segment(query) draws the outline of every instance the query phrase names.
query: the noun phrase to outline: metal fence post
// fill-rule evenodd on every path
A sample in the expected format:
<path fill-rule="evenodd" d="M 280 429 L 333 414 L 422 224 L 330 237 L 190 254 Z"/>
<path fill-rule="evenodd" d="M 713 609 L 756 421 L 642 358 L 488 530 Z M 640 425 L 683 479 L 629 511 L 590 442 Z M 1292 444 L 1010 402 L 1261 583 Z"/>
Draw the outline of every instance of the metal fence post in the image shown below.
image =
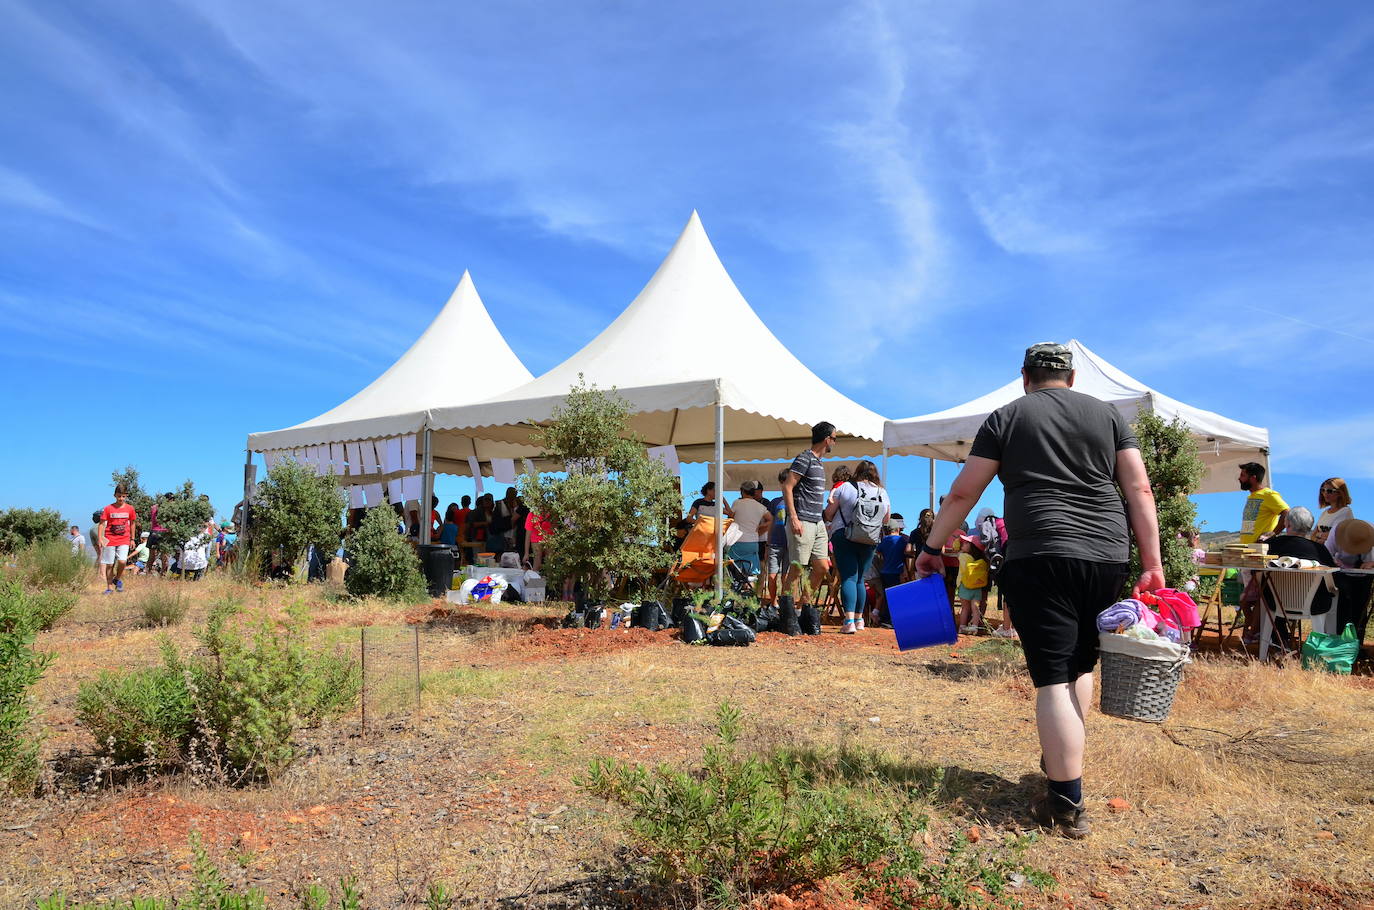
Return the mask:
<path fill-rule="evenodd" d="M 366 643 L 366 626 L 359 628 L 360 636 L 361 687 L 361 701 L 362 717 L 361 721 L 362 733 L 366 736 L 367 728 L 367 666 Z"/>
<path fill-rule="evenodd" d="M 416 702 L 416 715 L 417 723 L 419 722 L 421 710 L 421 678 L 420 655 L 420 630 L 418 624 L 414 629 L 415 684 Z"/>

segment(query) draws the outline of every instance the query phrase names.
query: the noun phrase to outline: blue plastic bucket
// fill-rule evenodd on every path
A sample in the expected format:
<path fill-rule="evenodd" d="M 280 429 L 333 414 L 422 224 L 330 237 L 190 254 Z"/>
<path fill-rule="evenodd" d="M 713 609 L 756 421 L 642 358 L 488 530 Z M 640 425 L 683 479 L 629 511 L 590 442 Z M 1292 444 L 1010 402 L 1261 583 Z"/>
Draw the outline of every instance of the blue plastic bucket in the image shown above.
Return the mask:
<path fill-rule="evenodd" d="M 903 651 L 937 645 L 950 645 L 956 643 L 957 635 L 953 614 L 942 575 L 931 575 L 921 579 L 887 589 L 886 596 L 899 650 Z"/>

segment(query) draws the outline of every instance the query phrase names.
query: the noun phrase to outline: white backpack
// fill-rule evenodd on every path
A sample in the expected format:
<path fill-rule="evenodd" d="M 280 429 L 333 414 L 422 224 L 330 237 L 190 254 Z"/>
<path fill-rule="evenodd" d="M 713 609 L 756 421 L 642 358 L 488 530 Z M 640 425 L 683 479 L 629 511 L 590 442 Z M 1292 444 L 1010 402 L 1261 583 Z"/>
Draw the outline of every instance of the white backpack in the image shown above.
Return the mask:
<path fill-rule="evenodd" d="M 886 508 L 885 494 L 881 487 L 874 487 L 871 493 L 863 486 L 851 481 L 856 491 L 857 498 L 846 526 L 846 538 L 851 542 L 868 545 L 875 545 L 880 542 L 882 534 L 882 523 Z"/>

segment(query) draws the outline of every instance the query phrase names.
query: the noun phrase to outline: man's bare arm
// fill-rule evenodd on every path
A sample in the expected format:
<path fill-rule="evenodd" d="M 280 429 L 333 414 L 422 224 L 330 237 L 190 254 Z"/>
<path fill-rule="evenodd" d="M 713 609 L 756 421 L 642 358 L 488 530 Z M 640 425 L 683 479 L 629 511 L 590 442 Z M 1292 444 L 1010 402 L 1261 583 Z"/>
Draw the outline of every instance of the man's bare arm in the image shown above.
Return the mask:
<path fill-rule="evenodd" d="M 1165 586 L 1160 549 L 1157 509 L 1148 474 L 1139 449 L 1130 448 L 1118 451 L 1116 459 L 1116 478 L 1125 499 L 1127 517 L 1140 553 L 1142 573 L 1133 590 L 1133 594 L 1155 590 Z"/>

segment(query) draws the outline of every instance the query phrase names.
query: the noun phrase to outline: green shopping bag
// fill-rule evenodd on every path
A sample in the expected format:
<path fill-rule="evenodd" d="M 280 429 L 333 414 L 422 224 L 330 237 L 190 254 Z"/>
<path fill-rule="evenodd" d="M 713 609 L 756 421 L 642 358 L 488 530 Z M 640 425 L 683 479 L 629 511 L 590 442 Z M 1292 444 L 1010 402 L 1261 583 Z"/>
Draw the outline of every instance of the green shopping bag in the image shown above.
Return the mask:
<path fill-rule="evenodd" d="M 1303 669 L 1322 669 L 1332 672 L 1348 675 L 1352 672 L 1353 663 L 1359 654 L 1360 644 L 1353 624 L 1348 623 L 1341 635 L 1337 636 L 1312 631 L 1303 644 L 1301 653 Z"/>

